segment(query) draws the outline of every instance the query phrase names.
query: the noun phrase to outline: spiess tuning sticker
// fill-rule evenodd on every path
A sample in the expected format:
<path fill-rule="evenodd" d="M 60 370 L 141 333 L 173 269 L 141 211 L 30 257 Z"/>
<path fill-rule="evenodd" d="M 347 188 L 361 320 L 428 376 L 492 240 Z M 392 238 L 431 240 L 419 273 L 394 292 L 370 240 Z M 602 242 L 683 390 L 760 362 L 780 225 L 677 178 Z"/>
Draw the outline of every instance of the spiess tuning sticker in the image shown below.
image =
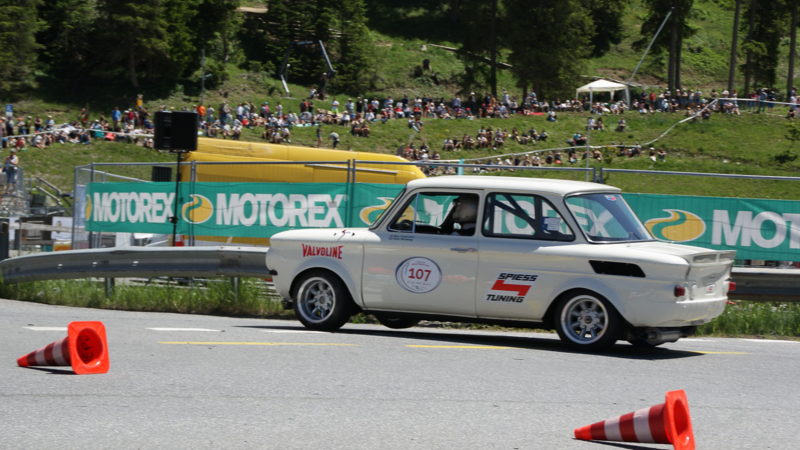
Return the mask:
<path fill-rule="evenodd" d="M 396 271 L 396 278 L 401 287 L 408 291 L 415 293 L 425 293 L 436 289 L 442 280 L 442 274 L 440 269 L 436 263 L 429 259 L 420 257 L 413 257 L 402 262 L 398 267 Z"/>
<path fill-rule="evenodd" d="M 539 275 L 533 274 L 506 272 L 500 272 L 482 301 L 504 303 L 522 303 L 538 279 Z"/>

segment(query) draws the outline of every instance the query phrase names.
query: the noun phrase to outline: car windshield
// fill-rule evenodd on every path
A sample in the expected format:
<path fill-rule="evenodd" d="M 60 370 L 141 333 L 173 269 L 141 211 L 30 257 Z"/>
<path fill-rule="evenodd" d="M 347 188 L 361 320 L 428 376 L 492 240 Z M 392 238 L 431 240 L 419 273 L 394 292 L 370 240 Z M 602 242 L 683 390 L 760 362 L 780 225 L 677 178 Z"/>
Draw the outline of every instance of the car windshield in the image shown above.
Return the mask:
<path fill-rule="evenodd" d="M 566 203 L 588 239 L 593 242 L 624 242 L 648 240 L 654 240 L 619 193 L 601 193 L 599 194 L 588 194 L 571 196 L 566 199 Z"/>
<path fill-rule="evenodd" d="M 397 195 L 394 199 L 387 197 L 378 197 L 384 203 L 381 205 L 364 208 L 361 211 L 361 219 L 367 223 L 372 223 L 369 227 L 371 229 L 376 229 L 380 224 L 385 216 L 386 211 L 390 209 L 395 200 L 401 198 L 406 192 L 405 186 Z"/>

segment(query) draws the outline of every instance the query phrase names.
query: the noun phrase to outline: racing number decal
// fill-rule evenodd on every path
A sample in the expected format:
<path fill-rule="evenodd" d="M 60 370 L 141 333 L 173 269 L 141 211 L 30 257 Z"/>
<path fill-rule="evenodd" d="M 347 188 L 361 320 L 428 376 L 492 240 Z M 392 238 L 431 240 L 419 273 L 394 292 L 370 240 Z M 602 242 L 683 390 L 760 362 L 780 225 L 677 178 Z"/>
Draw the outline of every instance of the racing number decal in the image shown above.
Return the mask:
<path fill-rule="evenodd" d="M 506 272 L 500 272 L 492 286 L 484 297 L 483 301 L 497 303 L 522 303 L 530 290 L 538 279 L 539 275 L 533 274 Z"/>
<path fill-rule="evenodd" d="M 410 292 L 415 293 L 425 293 L 434 290 L 441 282 L 442 278 L 442 274 L 440 269 L 436 263 L 429 259 L 420 257 L 413 257 L 402 262 L 398 267 L 396 271 L 396 279 L 401 287 Z"/>

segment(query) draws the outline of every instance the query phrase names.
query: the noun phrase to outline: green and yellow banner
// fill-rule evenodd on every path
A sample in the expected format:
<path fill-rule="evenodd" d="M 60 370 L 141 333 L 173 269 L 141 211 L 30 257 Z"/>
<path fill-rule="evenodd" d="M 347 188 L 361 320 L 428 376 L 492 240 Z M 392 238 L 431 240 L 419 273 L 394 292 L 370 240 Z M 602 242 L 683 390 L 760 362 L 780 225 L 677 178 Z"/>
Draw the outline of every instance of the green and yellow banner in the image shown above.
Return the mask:
<path fill-rule="evenodd" d="M 176 200 L 175 183 L 89 183 L 85 201 L 86 230 L 96 232 L 129 232 L 170 234 L 173 226 L 170 221 L 177 203 L 178 233 L 201 236 L 267 238 L 280 231 L 301 228 L 339 228 L 368 226 L 385 210 L 404 186 L 399 185 L 360 183 L 233 183 L 201 182 L 181 184 Z M 794 201 L 639 194 L 624 194 L 625 198 L 653 236 L 659 239 L 715 249 L 737 250 L 737 259 L 800 261 L 800 202 Z"/>

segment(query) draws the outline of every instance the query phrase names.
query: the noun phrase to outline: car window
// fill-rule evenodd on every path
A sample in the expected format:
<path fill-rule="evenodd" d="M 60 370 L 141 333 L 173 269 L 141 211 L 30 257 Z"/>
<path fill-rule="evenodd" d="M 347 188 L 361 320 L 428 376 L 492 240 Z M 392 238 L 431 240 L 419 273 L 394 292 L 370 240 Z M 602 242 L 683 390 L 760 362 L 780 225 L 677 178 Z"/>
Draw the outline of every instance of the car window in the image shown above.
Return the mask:
<path fill-rule="evenodd" d="M 459 235 L 470 235 L 474 234 L 479 198 L 478 194 L 468 194 L 456 192 L 426 192 L 413 195 L 400 210 L 388 228 L 390 231 L 426 234 Z"/>
<path fill-rule="evenodd" d="M 595 242 L 609 242 L 654 240 L 627 204 L 621 195 L 616 194 L 587 194 L 568 197 L 566 203 L 589 240 Z"/>
<path fill-rule="evenodd" d="M 574 240 L 574 234 L 557 210 L 547 200 L 540 196 L 519 194 L 493 193 L 487 196 L 484 209 L 483 230 L 484 235 L 489 237 L 518 238 L 544 240 L 569 241 Z"/>

